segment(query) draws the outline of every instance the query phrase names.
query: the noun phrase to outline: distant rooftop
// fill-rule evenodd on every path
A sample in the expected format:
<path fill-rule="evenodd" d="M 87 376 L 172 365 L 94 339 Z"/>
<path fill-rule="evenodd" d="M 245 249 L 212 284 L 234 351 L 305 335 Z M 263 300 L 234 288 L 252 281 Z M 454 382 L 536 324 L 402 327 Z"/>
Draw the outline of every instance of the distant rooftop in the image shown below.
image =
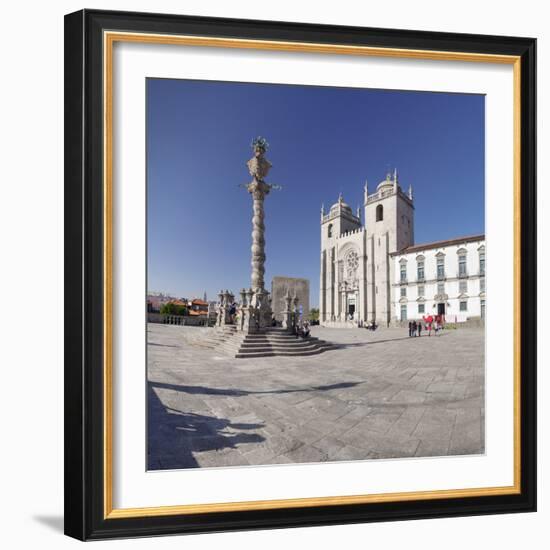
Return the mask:
<path fill-rule="evenodd" d="M 480 241 L 485 239 L 485 234 L 479 234 L 477 235 L 465 236 L 452 239 L 436 241 L 428 243 L 420 244 L 407 247 L 396 252 L 391 253 L 391 256 L 394 256 L 418 252 L 431 249 L 438 248 L 460 244 L 467 244 L 465 243 Z"/>

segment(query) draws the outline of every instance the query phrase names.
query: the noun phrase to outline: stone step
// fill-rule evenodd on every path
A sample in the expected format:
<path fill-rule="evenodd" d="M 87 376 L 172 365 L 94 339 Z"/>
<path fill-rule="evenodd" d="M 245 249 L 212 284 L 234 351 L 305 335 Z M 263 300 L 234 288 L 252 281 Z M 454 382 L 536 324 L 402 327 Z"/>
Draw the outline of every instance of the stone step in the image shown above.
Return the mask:
<path fill-rule="evenodd" d="M 284 348 L 293 349 L 312 346 L 322 344 L 322 342 L 316 341 L 306 341 L 284 342 L 254 342 L 244 341 L 240 344 L 242 348 L 248 348 L 252 349 L 262 347 Z"/>
<path fill-rule="evenodd" d="M 290 334 L 282 335 L 260 334 L 262 335 L 247 335 L 245 339 L 252 341 L 252 340 L 261 341 L 294 341 L 301 340 L 303 339 Z M 317 337 L 311 336 L 306 339 L 311 339 L 315 340 Z"/>
<path fill-rule="evenodd" d="M 309 350 L 327 347 L 333 345 L 323 342 L 324 343 L 314 342 L 308 343 L 303 343 L 297 346 L 273 345 L 255 345 L 251 346 L 249 345 L 241 344 L 239 348 L 241 352 L 248 352 L 253 353 L 259 351 L 279 351 L 298 352 L 304 350 Z"/>
<path fill-rule="evenodd" d="M 236 330 L 236 326 L 224 326 L 217 329 L 202 340 L 193 342 L 194 345 L 238 358 L 281 356 L 289 356 L 287 357 L 314 355 L 333 348 L 332 344 L 313 336 L 306 339 L 299 338 L 280 327 L 272 327 L 261 333 L 255 334 L 244 334 Z"/>
<path fill-rule="evenodd" d="M 303 356 L 307 356 L 316 355 L 324 352 L 329 350 L 334 346 L 328 345 L 330 346 L 319 346 L 312 350 L 290 351 L 278 351 L 280 350 L 273 351 L 265 350 L 267 351 L 249 352 L 244 353 L 240 351 L 234 356 L 237 358 L 256 358 L 278 356 L 296 357 Z"/>

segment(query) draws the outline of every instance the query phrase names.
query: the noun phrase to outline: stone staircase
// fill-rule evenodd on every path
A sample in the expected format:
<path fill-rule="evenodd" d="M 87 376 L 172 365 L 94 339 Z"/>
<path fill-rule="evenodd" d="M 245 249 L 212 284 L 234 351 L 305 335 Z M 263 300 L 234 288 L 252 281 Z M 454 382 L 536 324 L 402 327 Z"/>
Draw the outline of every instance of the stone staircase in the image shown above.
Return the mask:
<path fill-rule="evenodd" d="M 286 356 L 290 357 L 315 355 L 331 349 L 337 348 L 333 344 L 312 336 L 304 339 L 296 337 L 282 328 L 276 327 L 269 328 L 258 334 L 244 334 L 237 331 L 235 326 L 226 326 L 221 329 L 217 329 L 208 337 L 200 343 L 201 346 L 219 351 L 236 358 L 253 358 L 277 356 Z"/>

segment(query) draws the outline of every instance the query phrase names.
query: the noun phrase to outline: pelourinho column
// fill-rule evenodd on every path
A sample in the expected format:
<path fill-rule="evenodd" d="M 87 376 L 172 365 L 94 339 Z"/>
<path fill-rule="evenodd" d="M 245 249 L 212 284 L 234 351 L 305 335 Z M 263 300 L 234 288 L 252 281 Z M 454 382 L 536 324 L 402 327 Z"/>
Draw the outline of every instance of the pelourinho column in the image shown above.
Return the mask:
<path fill-rule="evenodd" d="M 258 137 L 253 140 L 252 145 L 254 156 L 247 163 L 250 174 L 253 178 L 252 182 L 247 185 L 247 189 L 253 198 L 253 204 L 251 260 L 252 271 L 251 278 L 251 282 L 253 290 L 260 289 L 264 289 L 265 259 L 265 236 L 264 213 L 264 202 L 265 196 L 269 194 L 271 186 L 264 181 L 272 165 L 264 156 L 268 146 L 267 142 L 264 138 Z"/>
<path fill-rule="evenodd" d="M 253 179 L 246 187 L 253 199 L 252 236 L 251 257 L 251 285 L 253 292 L 252 306 L 255 310 L 255 328 L 260 330 L 271 324 L 271 310 L 268 298 L 269 294 L 265 289 L 264 279 L 266 254 L 265 252 L 264 200 L 272 188 L 270 184 L 266 183 L 265 179 L 272 165 L 264 156 L 268 146 L 267 139 L 258 136 L 251 143 L 254 155 L 247 163 L 249 172 Z"/>

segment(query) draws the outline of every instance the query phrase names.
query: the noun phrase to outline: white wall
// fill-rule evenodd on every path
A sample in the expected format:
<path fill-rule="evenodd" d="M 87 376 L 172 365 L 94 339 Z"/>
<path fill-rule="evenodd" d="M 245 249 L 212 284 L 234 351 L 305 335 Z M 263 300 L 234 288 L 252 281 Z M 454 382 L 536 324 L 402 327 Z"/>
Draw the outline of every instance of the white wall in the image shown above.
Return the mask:
<path fill-rule="evenodd" d="M 539 202 L 550 211 L 550 192 L 547 153 L 550 148 L 548 110 L 550 58 L 550 29 L 544 1 L 526 0 L 522 2 L 465 0 L 448 5 L 437 1 L 356 2 L 352 0 L 332 2 L 189 0 L 185 2 L 132 0 L 36 2 L 6 2 L 2 11 L 2 102 L 2 195 L 0 217 L 2 241 L 1 287 L 9 304 L 42 299 L 46 307 L 30 326 L 22 306 L 1 317 L 2 415 L 1 490 L 2 544 L 9 549 L 28 548 L 57 549 L 82 547 L 60 534 L 62 507 L 62 212 L 63 14 L 83 7 L 180 13 L 233 17 L 460 32 L 539 36 Z M 227 548 L 306 548 L 333 549 L 349 545 L 374 548 L 441 549 L 450 550 L 540 548 L 547 546 L 550 517 L 547 475 L 543 480 L 539 514 L 498 516 L 211 535 L 111 542 L 108 548 L 173 548 L 202 549 Z M 550 414 L 546 399 L 540 399 L 540 463 L 548 458 Z M 550 363 L 548 338 L 540 338 L 539 364 L 543 367 Z M 540 285 L 539 312 L 550 310 L 548 285 Z M 547 251 L 539 257 L 540 281 L 549 279 Z M 540 395 L 548 393 L 548 376 L 542 367 L 539 380 Z M 548 242 L 550 235 L 550 216 L 545 215 L 539 221 Z M 550 328 L 540 315 L 541 337 Z"/>
<path fill-rule="evenodd" d="M 438 284 L 443 283 L 446 296 L 446 322 L 462 322 L 481 316 L 481 300 L 487 299 L 487 292 L 481 293 L 479 259 L 481 246 L 485 255 L 485 240 L 465 243 L 461 243 L 413 252 L 406 254 L 396 255 L 393 262 L 392 287 L 392 302 L 394 319 L 401 320 L 401 309 L 403 305 L 407 305 L 407 319 L 419 319 L 425 314 L 437 313 L 437 301 L 433 298 L 439 294 Z M 437 281 L 437 262 L 438 254 L 444 254 L 445 280 Z M 466 268 L 467 278 L 457 278 L 459 270 L 459 249 L 466 257 Z M 417 277 L 418 256 L 424 257 L 424 282 L 418 284 Z M 402 265 L 406 265 L 407 283 L 403 286 L 400 282 Z M 418 311 L 419 298 L 424 298 L 425 310 L 424 314 Z M 467 311 L 460 311 L 460 301 L 467 302 Z M 460 282 L 466 283 L 467 288 L 465 292 L 461 292 Z M 406 297 L 401 296 L 401 288 L 406 288 Z M 419 293 L 419 286 L 424 286 L 424 294 Z M 492 273 L 486 268 L 486 279 Z"/>

